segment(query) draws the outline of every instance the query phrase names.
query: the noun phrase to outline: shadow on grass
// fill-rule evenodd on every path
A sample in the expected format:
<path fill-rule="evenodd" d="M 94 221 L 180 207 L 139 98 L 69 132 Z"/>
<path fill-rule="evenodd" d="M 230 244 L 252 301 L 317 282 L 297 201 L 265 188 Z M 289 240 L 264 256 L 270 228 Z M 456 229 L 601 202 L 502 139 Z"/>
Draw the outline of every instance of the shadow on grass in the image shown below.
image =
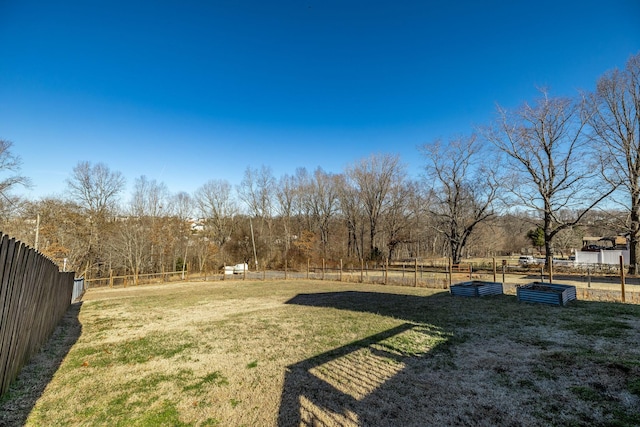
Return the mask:
<path fill-rule="evenodd" d="M 559 355 L 572 361 L 579 356 L 584 375 L 595 378 L 618 378 L 611 372 L 609 358 L 624 366 L 636 366 L 637 358 L 632 352 L 622 358 L 603 352 L 596 347 L 597 339 L 634 340 L 634 328 L 623 319 L 632 321 L 640 315 L 638 306 L 614 303 L 579 301 L 564 307 L 541 304 L 518 303 L 515 296 L 503 295 L 478 298 L 453 297 L 444 292 L 428 296 L 417 296 L 370 292 L 347 291 L 296 295 L 287 304 L 372 313 L 397 319 L 403 324 L 288 366 L 285 375 L 278 416 L 278 426 L 381 426 L 468 425 L 546 425 L 561 415 L 571 422 L 593 416 L 591 406 L 580 406 L 566 414 L 547 402 L 553 402 L 552 395 L 545 395 L 538 407 L 523 412 L 512 410 L 512 405 L 530 405 L 530 394 L 523 386 L 546 381 L 530 374 L 540 362 Z M 637 410 L 627 408 L 622 400 L 606 398 L 600 402 L 620 425 L 638 425 L 626 422 L 638 415 Z M 605 388 L 613 395 L 628 396 L 625 385 L 612 380 Z M 462 379 L 471 369 L 466 363 L 481 371 L 478 378 L 484 378 L 471 384 Z M 558 380 L 556 392 L 569 401 L 577 401 L 571 388 L 565 390 Z M 566 366 L 547 366 L 551 373 L 559 370 L 558 378 L 566 378 Z M 632 367 L 626 375 L 632 384 L 640 370 Z M 493 401 L 493 396 L 509 395 L 514 402 Z M 501 354 L 491 347 L 483 348 L 488 343 L 502 343 Z M 570 345 L 563 343 L 568 334 L 574 337 Z M 582 379 L 569 375 L 568 384 Z M 477 361 L 467 354 L 482 355 Z"/>
<path fill-rule="evenodd" d="M 65 357 L 81 335 L 82 327 L 78 318 L 82 303 L 78 302 L 71 305 L 49 339 L 22 369 L 18 376 L 5 394 L 0 397 L 0 427 L 19 426 L 24 425 L 29 414 L 60 366 Z"/>
<path fill-rule="evenodd" d="M 420 383 L 413 375 L 426 358 L 432 358 L 432 366 L 445 363 L 449 356 L 442 348 L 447 348 L 452 334 L 443 328 L 442 317 L 444 311 L 438 308 L 440 301 L 450 306 L 452 299 L 447 292 L 428 297 L 369 292 L 348 291 L 310 294 L 299 294 L 286 303 L 291 304 L 373 313 L 406 321 L 395 327 L 318 355 L 287 367 L 278 418 L 278 426 L 321 425 L 349 426 L 364 425 L 424 425 L 426 406 L 420 402 L 436 391 L 435 387 Z M 430 318 L 429 326 L 423 323 Z M 417 341 L 423 345 L 414 346 Z M 439 354 L 443 359 L 437 360 Z"/>

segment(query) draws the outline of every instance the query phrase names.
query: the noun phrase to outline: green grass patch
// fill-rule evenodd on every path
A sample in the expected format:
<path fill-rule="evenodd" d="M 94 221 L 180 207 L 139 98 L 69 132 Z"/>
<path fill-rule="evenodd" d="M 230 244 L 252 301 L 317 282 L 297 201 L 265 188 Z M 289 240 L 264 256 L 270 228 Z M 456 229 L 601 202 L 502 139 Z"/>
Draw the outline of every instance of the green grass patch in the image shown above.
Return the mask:
<path fill-rule="evenodd" d="M 619 320 L 609 319 L 601 319 L 593 320 L 577 319 L 574 321 L 566 324 L 566 328 L 582 335 L 595 337 L 618 338 L 625 336 L 632 329 L 632 326 L 625 322 Z"/>
<path fill-rule="evenodd" d="M 118 365 L 139 364 L 147 362 L 155 358 L 170 359 L 192 348 L 196 345 L 193 338 L 190 334 L 184 333 L 177 335 L 164 332 L 154 332 L 140 337 L 110 344 L 81 347 L 71 353 L 69 362 L 71 367 L 77 367 L 82 366 L 96 368 Z"/>
<path fill-rule="evenodd" d="M 206 387 L 213 386 L 224 386 L 229 384 L 228 380 L 220 371 L 216 371 L 206 375 L 195 382 L 184 387 L 183 386 L 183 391 L 194 391 L 197 393 L 203 392 Z"/>
<path fill-rule="evenodd" d="M 190 426 L 190 424 L 182 422 L 180 419 L 180 414 L 175 404 L 165 400 L 158 409 L 153 409 L 145 413 L 137 425 L 144 427 L 168 426 L 177 427 Z"/>
<path fill-rule="evenodd" d="M 632 378 L 634 379 L 629 379 L 627 383 L 627 387 L 630 392 L 638 396 L 640 396 L 640 378 Z"/>
<path fill-rule="evenodd" d="M 589 402 L 601 402 L 602 398 L 599 392 L 590 387 L 586 386 L 575 386 L 570 388 L 571 392 L 575 394 L 579 398 L 584 401 Z"/>

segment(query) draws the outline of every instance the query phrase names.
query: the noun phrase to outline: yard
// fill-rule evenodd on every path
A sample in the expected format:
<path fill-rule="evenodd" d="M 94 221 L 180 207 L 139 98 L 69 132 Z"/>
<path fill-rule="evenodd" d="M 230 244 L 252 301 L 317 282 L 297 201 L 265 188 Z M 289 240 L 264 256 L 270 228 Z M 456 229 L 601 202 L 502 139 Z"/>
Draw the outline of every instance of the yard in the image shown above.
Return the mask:
<path fill-rule="evenodd" d="M 217 426 L 348 426 L 507 425 L 512 426 L 583 425 L 640 426 L 640 305 L 579 301 L 563 307 L 518 303 L 512 294 L 479 298 L 452 297 L 444 290 L 320 281 L 316 280 L 191 282 L 88 291 L 82 303 L 74 305 L 46 347 L 25 369 L 8 394 L 0 400 L 0 425 Z"/>

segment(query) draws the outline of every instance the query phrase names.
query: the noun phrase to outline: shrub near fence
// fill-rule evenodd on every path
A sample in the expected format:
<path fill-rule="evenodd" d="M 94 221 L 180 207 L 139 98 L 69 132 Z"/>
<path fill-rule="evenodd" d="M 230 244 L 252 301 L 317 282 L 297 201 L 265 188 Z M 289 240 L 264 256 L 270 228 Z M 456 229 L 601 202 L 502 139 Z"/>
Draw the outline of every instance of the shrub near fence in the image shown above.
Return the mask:
<path fill-rule="evenodd" d="M 74 281 L 74 273 L 60 273 L 56 264 L 35 250 L 0 233 L 0 395 L 7 391 L 10 384 L 16 377 L 22 367 L 40 348 L 50 336 L 70 305 Z"/>

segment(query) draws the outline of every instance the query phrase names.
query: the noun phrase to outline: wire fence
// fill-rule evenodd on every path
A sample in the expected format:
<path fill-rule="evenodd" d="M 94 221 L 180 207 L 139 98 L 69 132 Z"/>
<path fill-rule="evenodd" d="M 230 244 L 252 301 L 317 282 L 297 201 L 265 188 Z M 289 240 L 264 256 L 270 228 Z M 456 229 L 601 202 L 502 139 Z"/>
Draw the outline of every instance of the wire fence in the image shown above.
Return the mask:
<path fill-rule="evenodd" d="M 215 272 L 193 272 L 189 270 L 148 274 L 113 276 L 85 280 L 86 288 L 108 286 L 113 288 L 136 286 L 144 284 L 159 284 L 180 281 L 216 281 L 233 280 L 237 281 L 282 280 L 328 280 L 342 282 L 421 287 L 447 290 L 452 284 L 474 280 L 481 281 L 502 282 L 506 293 L 516 294 L 516 286 L 533 282 L 564 283 L 576 286 L 579 299 L 603 301 L 616 301 L 640 303 L 640 277 L 626 277 L 620 268 L 582 265 L 578 268 L 560 267 L 550 272 L 538 265 L 521 266 L 517 260 L 498 261 L 492 260 L 454 264 L 444 258 L 419 262 L 415 260 L 390 264 L 362 263 L 358 265 L 335 262 L 324 262 L 314 265 L 309 262 L 305 268 L 290 269 L 286 267 L 279 269 L 235 269 L 224 268 Z"/>

